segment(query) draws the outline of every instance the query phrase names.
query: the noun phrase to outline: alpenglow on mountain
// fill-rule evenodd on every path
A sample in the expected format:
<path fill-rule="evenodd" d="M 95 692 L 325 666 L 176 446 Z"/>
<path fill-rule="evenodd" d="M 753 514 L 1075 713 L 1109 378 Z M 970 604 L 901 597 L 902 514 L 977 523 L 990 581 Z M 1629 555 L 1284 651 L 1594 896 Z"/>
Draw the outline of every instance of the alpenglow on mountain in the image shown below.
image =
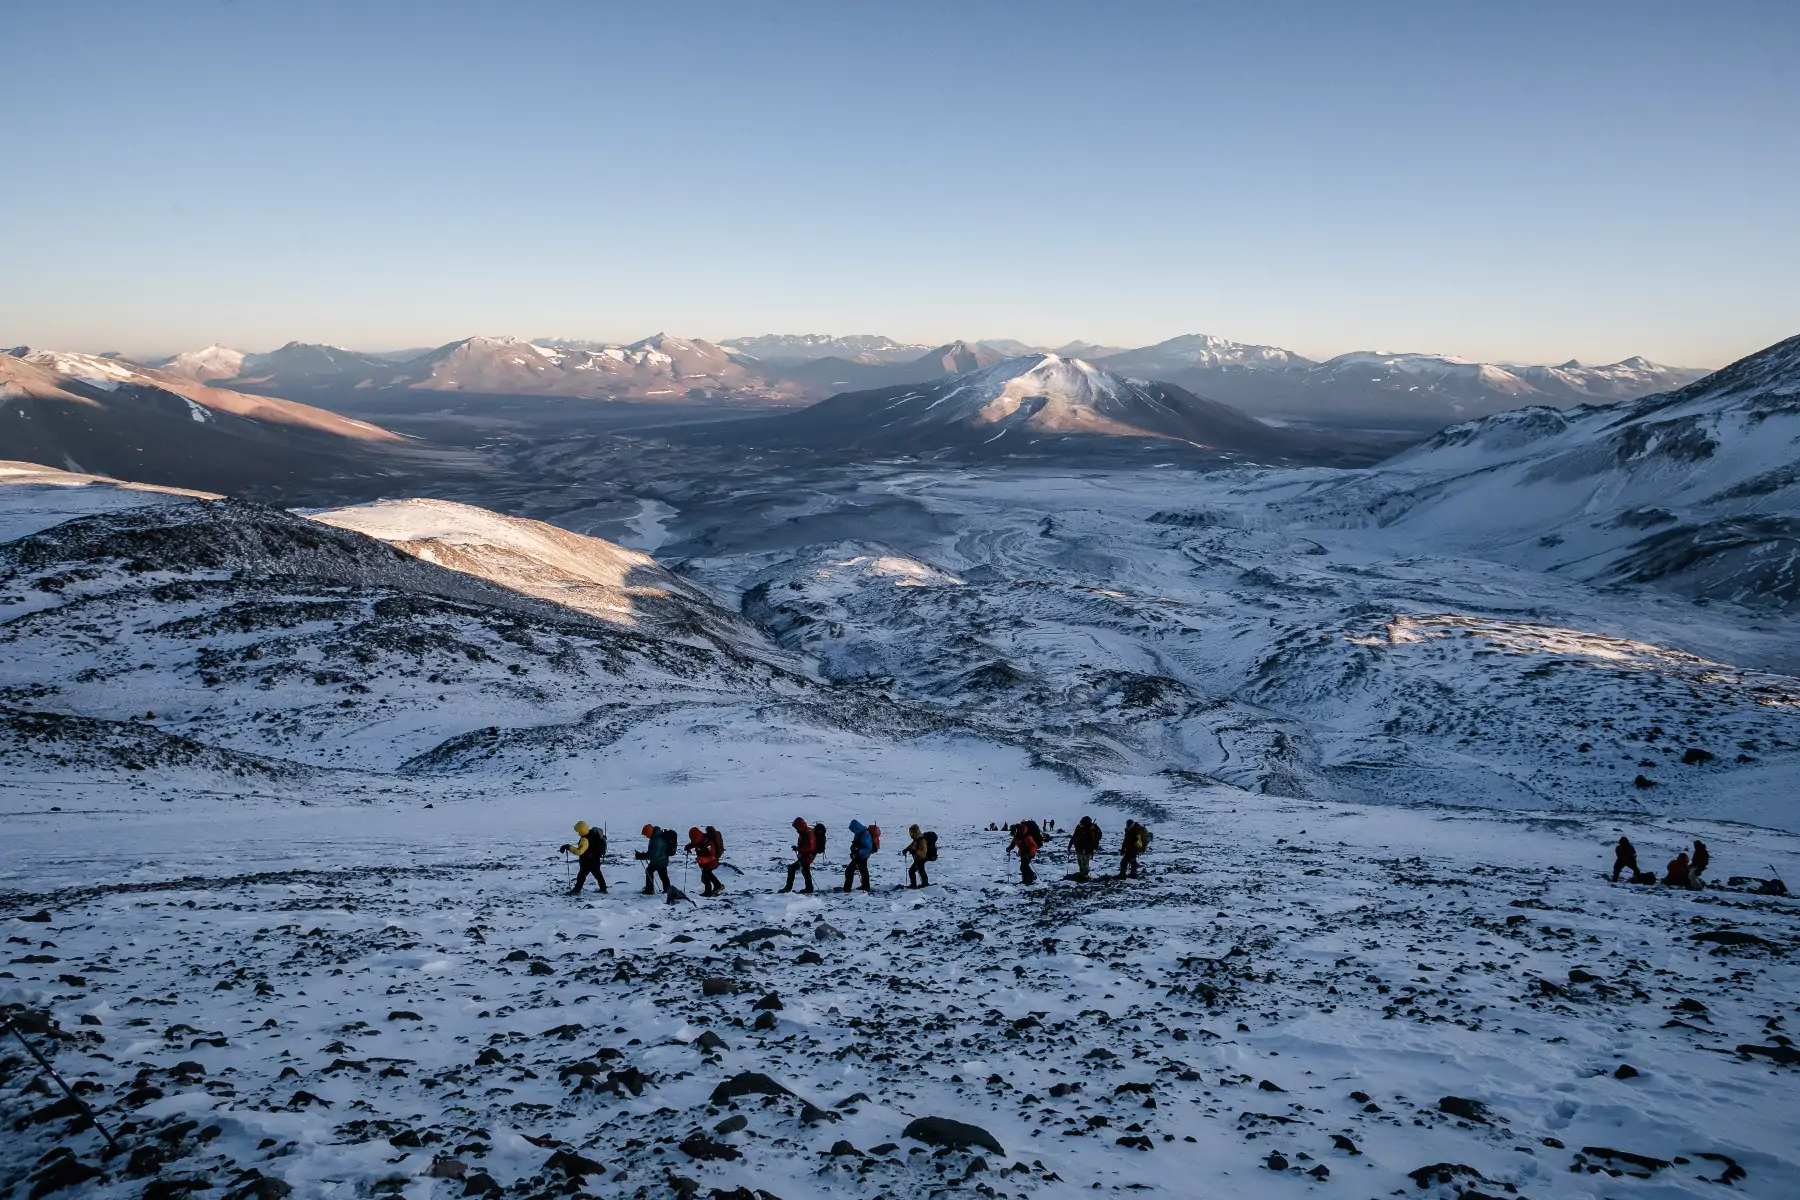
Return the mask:
<path fill-rule="evenodd" d="M 825 450 L 880 454 L 948 450 L 986 455 L 1029 453 L 1129 439 L 1159 440 L 1222 453 L 1283 456 L 1300 450 L 1310 438 L 1265 424 L 1242 412 L 1164 383 L 1127 379 L 1085 361 L 1032 353 L 937 379 L 837 395 L 797 413 L 734 424 L 730 436 L 810 446 Z"/>
<path fill-rule="evenodd" d="M 658 334 L 631 343 L 479 336 L 460 339 L 423 353 L 393 356 L 294 342 L 267 353 L 247 354 L 218 344 L 157 362 L 168 373 L 270 394 L 435 390 L 497 395 L 536 395 L 657 403 L 795 405 L 837 394 L 933 380 L 1038 352 L 1079 359 L 1124 376 L 1162 381 L 1257 414 L 1297 420 L 1398 419 L 1410 427 L 1430 427 L 1530 404 L 1570 405 L 1628 399 L 1682 386 L 1705 373 L 1635 357 L 1603 366 L 1480 363 L 1448 355 L 1354 351 L 1319 363 L 1284 348 L 1191 333 L 1132 350 L 1077 341 L 1055 350 L 1009 339 L 956 340 L 930 348 L 877 335 L 769 334 L 718 343 Z"/>

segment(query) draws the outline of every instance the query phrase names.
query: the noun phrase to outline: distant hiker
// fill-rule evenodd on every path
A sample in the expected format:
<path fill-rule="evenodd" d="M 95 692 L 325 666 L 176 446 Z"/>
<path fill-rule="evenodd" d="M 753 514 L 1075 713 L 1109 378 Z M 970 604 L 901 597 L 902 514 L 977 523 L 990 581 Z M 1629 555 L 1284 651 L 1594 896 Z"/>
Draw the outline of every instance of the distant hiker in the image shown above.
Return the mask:
<path fill-rule="evenodd" d="M 1680 852 L 1677 857 L 1669 862 L 1667 868 L 1667 873 L 1662 881 L 1664 885 L 1686 887 L 1691 886 L 1690 879 L 1690 862 L 1686 852 Z"/>
<path fill-rule="evenodd" d="M 1007 853 L 1018 852 L 1020 867 L 1020 881 L 1022 885 L 1029 885 L 1036 882 L 1036 876 L 1030 864 L 1042 845 L 1041 837 L 1035 835 L 1036 821 L 1025 821 L 1014 825 L 1012 831 L 1012 839 L 1007 848 Z"/>
<path fill-rule="evenodd" d="M 712 897 L 725 889 L 715 873 L 723 853 L 723 836 L 709 824 L 704 831 L 697 827 L 691 827 L 689 831 L 689 842 L 684 848 L 685 852 L 693 853 L 700 868 L 703 885 L 703 897 Z"/>
<path fill-rule="evenodd" d="M 579 872 L 569 894 L 580 894 L 587 879 L 592 876 L 601 894 L 607 892 L 608 887 L 601 871 L 601 860 L 606 851 L 606 840 L 603 831 L 592 829 L 586 821 L 577 821 L 573 827 L 578 837 L 577 843 L 563 845 L 559 850 L 576 855 Z"/>
<path fill-rule="evenodd" d="M 1703 841 L 1695 839 L 1689 867 L 1689 887 L 1699 891 L 1705 887 L 1703 875 L 1710 864 L 1710 852 Z"/>
<path fill-rule="evenodd" d="M 647 848 L 634 854 L 635 859 L 646 862 L 644 894 L 649 895 L 656 894 L 655 882 L 660 879 L 664 892 L 669 892 L 672 888 L 668 873 L 668 861 L 675 854 L 678 843 L 678 836 L 673 829 L 660 829 L 651 824 L 646 824 L 641 831 L 647 839 Z"/>
<path fill-rule="evenodd" d="M 909 827 L 910 842 L 901 852 L 911 857 L 908 869 L 908 886 L 912 889 L 930 885 L 926 864 L 936 859 L 937 834 L 923 831 L 916 824 Z"/>
<path fill-rule="evenodd" d="M 858 820 L 852 820 L 848 825 L 853 836 L 850 851 L 850 856 L 845 871 L 843 891 L 848 892 L 852 890 L 853 881 L 860 875 L 860 890 L 871 891 L 868 861 L 878 848 L 878 826 L 866 826 Z"/>
<path fill-rule="evenodd" d="M 811 893 L 815 891 L 811 870 L 813 859 L 823 850 L 825 828 L 822 822 L 815 827 L 809 825 L 804 818 L 796 817 L 792 823 L 797 839 L 794 849 L 797 860 L 788 866 L 787 882 L 780 892 L 792 892 L 797 875 L 803 876 L 805 882 L 804 893 Z"/>
<path fill-rule="evenodd" d="M 1098 851 L 1102 834 L 1101 829 L 1090 816 L 1083 816 L 1068 840 L 1069 847 L 1075 856 L 1078 868 L 1076 879 L 1085 882 L 1090 879 L 1091 860 Z"/>
<path fill-rule="evenodd" d="M 1636 849 L 1627 837 L 1621 836 L 1615 847 L 1615 859 L 1610 880 L 1616 884 L 1622 871 L 1629 870 L 1634 878 L 1639 869 Z"/>
<path fill-rule="evenodd" d="M 1119 878 L 1139 878 L 1138 858 L 1149 847 L 1151 835 L 1145 826 L 1133 820 L 1128 820 L 1121 844 L 1121 853 Z"/>

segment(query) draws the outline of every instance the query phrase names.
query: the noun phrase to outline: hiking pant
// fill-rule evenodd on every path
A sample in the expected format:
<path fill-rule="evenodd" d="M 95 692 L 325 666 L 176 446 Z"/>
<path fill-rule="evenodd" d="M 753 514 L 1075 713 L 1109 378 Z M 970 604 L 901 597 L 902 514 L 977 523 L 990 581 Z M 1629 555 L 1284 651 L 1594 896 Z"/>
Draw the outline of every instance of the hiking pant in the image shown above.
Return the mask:
<path fill-rule="evenodd" d="M 1138 866 L 1138 858 L 1136 852 L 1126 852 L 1121 855 L 1119 878 L 1138 878 L 1139 871 Z"/>
<path fill-rule="evenodd" d="M 788 866 L 787 883 L 781 890 L 785 892 L 793 889 L 797 875 L 803 877 L 805 882 L 804 892 L 810 893 L 815 890 L 811 870 L 811 858 L 798 859 Z"/>
<path fill-rule="evenodd" d="M 585 881 L 591 876 L 600 892 L 605 892 L 609 889 L 602 874 L 600 859 L 581 858 L 577 860 L 579 871 L 575 882 L 571 890 L 571 894 L 579 894 L 583 889 Z"/>
<path fill-rule="evenodd" d="M 929 880 L 924 860 L 916 860 L 908 867 L 908 884 L 912 887 L 929 886 Z"/>
<path fill-rule="evenodd" d="M 1622 871 L 1629 870 L 1635 875 L 1637 871 L 1637 865 L 1635 861 L 1624 858 L 1616 858 L 1611 877 L 1611 881 L 1616 883 Z"/>
<path fill-rule="evenodd" d="M 870 878 L 867 858 L 853 857 L 845 868 L 844 887 L 845 892 L 851 891 L 853 880 L 860 874 L 860 890 L 871 890 Z"/>
<path fill-rule="evenodd" d="M 664 892 L 670 891 L 672 886 L 669 879 L 667 861 L 658 862 L 648 862 L 645 868 L 645 879 L 644 894 L 655 894 L 655 881 L 660 878 Z"/>
<path fill-rule="evenodd" d="M 1031 866 L 1032 856 L 1025 854 L 1020 854 L 1020 863 L 1021 883 L 1027 885 L 1036 882 L 1036 876 Z"/>
<path fill-rule="evenodd" d="M 1705 887 L 1703 876 L 1703 870 L 1695 870 L 1690 867 L 1688 887 L 1693 890 L 1703 890 Z"/>
<path fill-rule="evenodd" d="M 1089 877 L 1091 862 L 1093 856 L 1091 852 L 1076 851 L 1076 856 L 1078 871 L 1078 878 L 1085 880 Z"/>
<path fill-rule="evenodd" d="M 703 895 L 709 896 L 724 890 L 722 883 L 718 878 L 714 867 L 701 866 L 701 876 L 703 884 Z"/>

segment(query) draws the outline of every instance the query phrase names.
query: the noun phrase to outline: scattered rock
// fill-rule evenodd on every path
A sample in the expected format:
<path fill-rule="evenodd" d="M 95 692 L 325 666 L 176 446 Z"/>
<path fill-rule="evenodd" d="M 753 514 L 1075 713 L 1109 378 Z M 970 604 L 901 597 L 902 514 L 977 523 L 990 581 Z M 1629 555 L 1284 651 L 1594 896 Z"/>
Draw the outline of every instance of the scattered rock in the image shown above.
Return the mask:
<path fill-rule="evenodd" d="M 1765 1057 L 1779 1065 L 1789 1065 L 1800 1064 L 1800 1052 L 1790 1046 L 1778 1044 L 1765 1046 L 1746 1044 L 1742 1044 L 1736 1047 L 1737 1053 L 1742 1056 L 1758 1056 Z"/>
<path fill-rule="evenodd" d="M 721 1135 L 726 1135 L 740 1131 L 748 1127 L 748 1118 L 741 1114 L 737 1114 L 724 1119 L 714 1126 L 714 1132 Z"/>
<path fill-rule="evenodd" d="M 729 1161 L 741 1158 L 743 1153 L 730 1144 L 714 1141 L 703 1133 L 696 1131 L 680 1142 L 678 1148 L 691 1158 L 702 1161 L 724 1160 Z"/>
<path fill-rule="evenodd" d="M 1283 1155 L 1277 1152 L 1272 1152 L 1265 1158 L 1264 1164 L 1267 1169 L 1273 1171 L 1287 1171 L 1289 1164 L 1288 1159 Z"/>
<path fill-rule="evenodd" d="M 722 1105 L 736 1098 L 751 1095 L 793 1095 L 792 1091 L 765 1074 L 757 1072 L 741 1072 L 716 1086 L 711 1094 L 710 1102 L 715 1105 Z"/>
<path fill-rule="evenodd" d="M 1434 1184 L 1451 1185 L 1462 1179 L 1484 1184 L 1491 1182 L 1476 1169 L 1463 1164 L 1437 1163 L 1408 1172 L 1409 1177 L 1413 1179 L 1417 1187 L 1424 1189 Z"/>
<path fill-rule="evenodd" d="M 17 919 L 21 921 L 35 923 L 49 923 L 52 919 L 51 913 L 46 909 L 41 909 L 32 914 L 20 915 Z"/>
<path fill-rule="evenodd" d="M 1690 935 L 1692 940 L 1716 943 L 1723 946 L 1753 946 L 1774 949 L 1776 945 L 1756 935 L 1736 930 L 1711 930 Z"/>
<path fill-rule="evenodd" d="M 785 928 L 767 927 L 761 927 L 732 936 L 727 940 L 727 944 L 740 947 L 771 940 L 777 937 L 793 937 L 793 932 Z"/>
<path fill-rule="evenodd" d="M 1649 1178 L 1657 1171 L 1669 1168 L 1673 1164 L 1669 1161 L 1605 1147 L 1585 1146 L 1581 1152 L 1589 1157 L 1603 1159 L 1614 1163 L 1625 1164 L 1622 1168 L 1626 1173 L 1641 1178 Z"/>
<path fill-rule="evenodd" d="M 1629 1064 L 1620 1064 L 1613 1073 L 1614 1078 L 1624 1080 L 1636 1077 L 1641 1073 Z"/>
<path fill-rule="evenodd" d="M 1490 1111 L 1482 1102 L 1454 1096 L 1447 1096 L 1440 1099 L 1437 1106 L 1439 1111 L 1473 1122 L 1485 1124 L 1492 1124 Z"/>
<path fill-rule="evenodd" d="M 702 981 L 702 995 L 708 997 L 735 994 L 739 989 L 739 983 L 733 979 L 722 977 L 711 977 Z"/>
<path fill-rule="evenodd" d="M 752 1005 L 753 1010 L 770 1011 L 781 1011 L 784 1006 L 778 993 L 771 992 L 761 998 Z"/>
<path fill-rule="evenodd" d="M 977 1146 L 990 1150 L 1000 1156 L 1006 1152 L 994 1136 L 979 1126 L 944 1117 L 922 1117 L 911 1121 L 903 1131 L 903 1137 L 928 1144 L 958 1148 Z"/>
<path fill-rule="evenodd" d="M 847 1140 L 841 1139 L 833 1143 L 828 1153 L 831 1157 L 866 1157 L 863 1153 Z"/>
<path fill-rule="evenodd" d="M 604 1174 L 605 1167 L 597 1162 L 568 1149 L 558 1149 L 546 1159 L 543 1168 L 544 1173 L 558 1173 L 569 1178 L 584 1178 L 590 1175 Z"/>
<path fill-rule="evenodd" d="M 1350 1137 L 1340 1134 L 1332 1134 L 1334 1148 L 1345 1151 L 1352 1155 L 1359 1155 L 1361 1152 Z"/>

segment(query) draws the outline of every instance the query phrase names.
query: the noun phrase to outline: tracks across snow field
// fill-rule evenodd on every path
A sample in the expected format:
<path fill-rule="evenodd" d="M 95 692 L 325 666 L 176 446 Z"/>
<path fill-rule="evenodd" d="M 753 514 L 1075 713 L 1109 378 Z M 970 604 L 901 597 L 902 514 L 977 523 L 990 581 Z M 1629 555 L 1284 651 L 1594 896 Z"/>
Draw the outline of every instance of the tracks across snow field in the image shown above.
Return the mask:
<path fill-rule="evenodd" d="M 1610 823 L 1295 802 L 1249 806 L 1238 792 L 1190 793 L 1184 816 L 1161 825 L 1142 881 L 1070 882 L 1062 853 L 1039 862 L 1042 885 L 1020 889 L 1001 835 L 970 827 L 967 800 L 923 800 L 945 847 L 930 889 L 903 890 L 892 845 L 879 861 L 875 893 L 777 894 L 785 831 L 731 828 L 727 896 L 692 908 L 647 896 L 615 833 L 610 894 L 568 897 L 560 864 L 489 825 L 472 799 L 407 814 L 439 839 L 396 860 L 373 817 L 272 804 L 254 861 L 285 852 L 293 869 L 204 871 L 187 878 L 44 888 L 15 872 L 1 901 L 10 943 L 0 997 L 27 1010 L 36 1041 L 129 1149 L 114 1157 L 20 1057 L 6 1056 L 0 1103 L 13 1128 L 0 1153 L 0 1181 L 25 1194 L 89 1165 L 85 1196 L 177 1195 L 193 1180 L 242 1196 L 676 1195 L 923 1196 L 945 1191 L 1033 1197 L 1141 1185 L 1169 1195 L 1601 1195 L 1712 1195 L 1726 1175 L 1745 1196 L 1790 1196 L 1800 1165 L 1788 1043 L 1800 923 L 1789 900 L 1607 885 L 1600 871 Z M 99 831 L 95 861 L 157 830 L 131 822 Z M 1754 853 L 1794 862 L 1790 838 L 1758 833 Z M 1646 848 L 1686 834 L 1654 825 L 1628 830 Z M 1716 853 L 1735 853 L 1740 831 L 1706 829 Z M 1116 846 L 1120 811 L 1092 809 Z"/>

